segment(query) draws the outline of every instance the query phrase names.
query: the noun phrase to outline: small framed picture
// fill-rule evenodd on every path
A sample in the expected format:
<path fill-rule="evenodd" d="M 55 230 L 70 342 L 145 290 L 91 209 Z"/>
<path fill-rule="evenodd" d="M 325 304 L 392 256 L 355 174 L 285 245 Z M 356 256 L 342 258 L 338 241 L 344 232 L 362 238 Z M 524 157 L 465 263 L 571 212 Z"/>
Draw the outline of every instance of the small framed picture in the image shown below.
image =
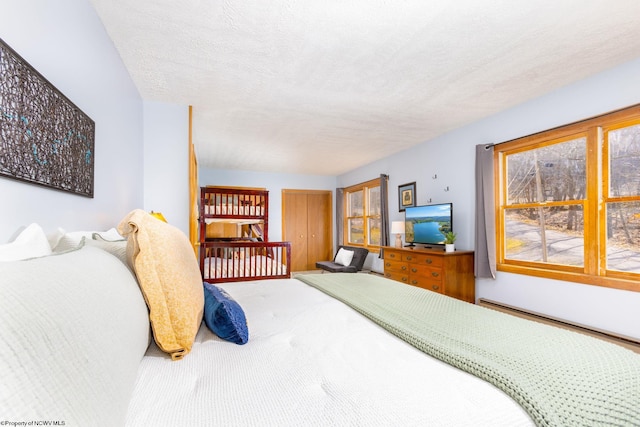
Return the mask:
<path fill-rule="evenodd" d="M 407 207 L 412 207 L 416 206 L 415 194 L 416 190 L 416 183 L 412 182 L 398 186 L 399 208 L 400 212 L 404 211 Z"/>

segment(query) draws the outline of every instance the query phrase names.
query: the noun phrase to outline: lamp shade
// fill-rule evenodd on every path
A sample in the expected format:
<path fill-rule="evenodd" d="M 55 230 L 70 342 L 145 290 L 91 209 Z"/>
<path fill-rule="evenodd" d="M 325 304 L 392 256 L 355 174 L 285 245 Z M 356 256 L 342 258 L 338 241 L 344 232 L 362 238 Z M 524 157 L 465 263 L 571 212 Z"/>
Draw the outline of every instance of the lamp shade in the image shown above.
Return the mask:
<path fill-rule="evenodd" d="M 405 232 L 405 222 L 403 221 L 392 221 L 391 229 L 391 233 L 394 234 L 404 234 Z"/>

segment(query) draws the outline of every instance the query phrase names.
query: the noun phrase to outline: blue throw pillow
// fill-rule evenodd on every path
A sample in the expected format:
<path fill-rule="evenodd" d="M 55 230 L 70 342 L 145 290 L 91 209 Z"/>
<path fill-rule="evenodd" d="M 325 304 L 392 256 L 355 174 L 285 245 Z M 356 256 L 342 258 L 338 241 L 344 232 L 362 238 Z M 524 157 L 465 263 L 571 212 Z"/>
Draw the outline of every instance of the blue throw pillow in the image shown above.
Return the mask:
<path fill-rule="evenodd" d="M 206 282 L 204 283 L 205 295 L 204 317 L 205 323 L 209 329 L 222 339 L 233 342 L 237 344 L 245 344 L 248 340 L 248 329 L 246 319 L 244 312 L 238 303 L 227 293 L 222 289 Z"/>

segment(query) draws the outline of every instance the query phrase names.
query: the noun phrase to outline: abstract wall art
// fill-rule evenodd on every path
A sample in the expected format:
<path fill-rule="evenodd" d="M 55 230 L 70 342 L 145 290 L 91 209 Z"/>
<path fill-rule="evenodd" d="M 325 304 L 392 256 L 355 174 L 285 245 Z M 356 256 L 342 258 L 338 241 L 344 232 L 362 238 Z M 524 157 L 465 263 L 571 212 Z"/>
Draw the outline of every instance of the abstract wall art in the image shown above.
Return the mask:
<path fill-rule="evenodd" d="M 94 149 L 95 123 L 0 38 L 0 176 L 6 177 L 65 191 L 92 198 L 94 191 L 94 175 L 95 153 Z"/>

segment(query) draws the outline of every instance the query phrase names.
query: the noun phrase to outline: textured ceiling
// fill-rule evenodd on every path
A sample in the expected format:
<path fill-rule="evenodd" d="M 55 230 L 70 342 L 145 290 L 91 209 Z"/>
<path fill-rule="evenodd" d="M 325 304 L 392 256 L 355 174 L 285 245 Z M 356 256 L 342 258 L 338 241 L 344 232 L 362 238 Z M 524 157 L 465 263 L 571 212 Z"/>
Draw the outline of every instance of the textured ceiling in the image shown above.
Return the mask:
<path fill-rule="evenodd" d="M 636 0 L 301 0 L 91 0 L 144 99 L 193 105 L 193 138 L 200 167 L 330 175 L 336 175 L 402 150 L 565 85 L 640 56 L 640 1 Z"/>

